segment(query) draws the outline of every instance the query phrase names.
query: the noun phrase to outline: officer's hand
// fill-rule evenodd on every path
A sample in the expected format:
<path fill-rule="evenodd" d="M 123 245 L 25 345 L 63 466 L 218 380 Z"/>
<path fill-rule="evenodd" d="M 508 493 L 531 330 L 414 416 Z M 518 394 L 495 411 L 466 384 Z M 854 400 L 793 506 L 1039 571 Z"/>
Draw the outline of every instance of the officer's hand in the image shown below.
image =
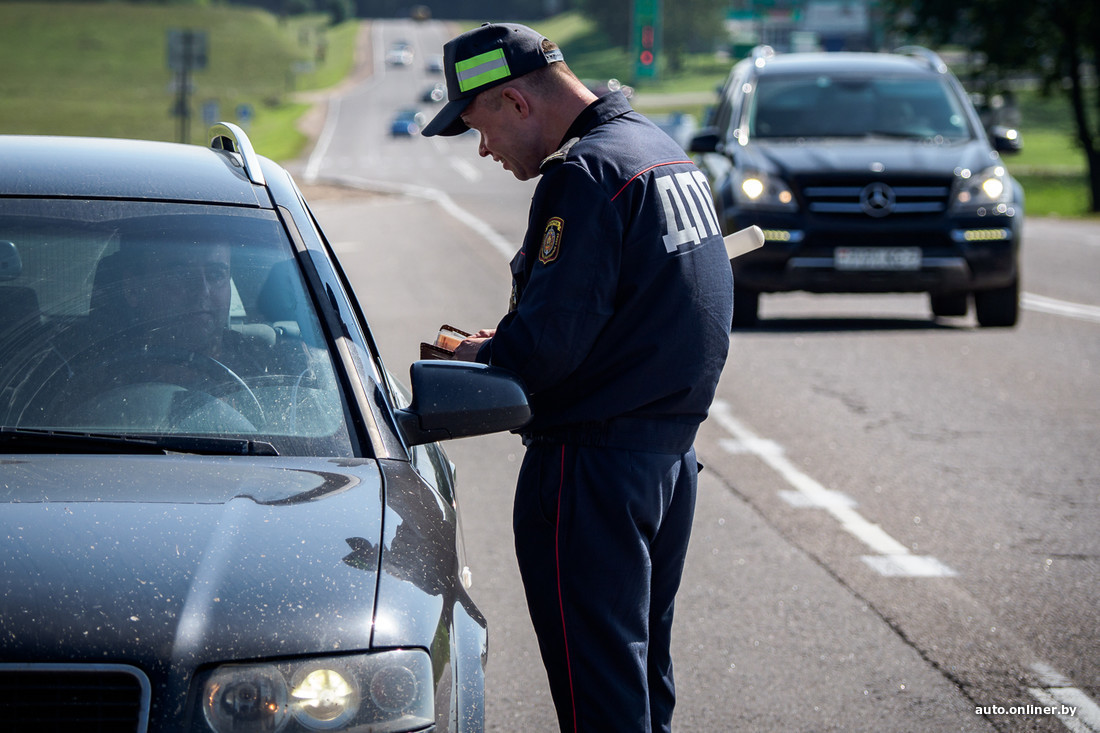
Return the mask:
<path fill-rule="evenodd" d="M 475 336 L 463 340 L 455 350 L 454 360 L 461 361 L 475 362 L 477 357 L 478 352 L 482 344 L 490 338 L 485 337 Z"/>

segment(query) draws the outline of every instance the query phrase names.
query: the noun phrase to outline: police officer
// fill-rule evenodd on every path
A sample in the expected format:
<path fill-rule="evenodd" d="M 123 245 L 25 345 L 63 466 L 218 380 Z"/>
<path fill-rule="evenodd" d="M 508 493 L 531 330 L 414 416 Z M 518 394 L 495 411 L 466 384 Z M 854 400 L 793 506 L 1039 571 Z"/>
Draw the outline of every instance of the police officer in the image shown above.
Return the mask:
<path fill-rule="evenodd" d="M 694 509 L 698 466 L 692 444 L 699 424 L 706 416 L 727 354 L 732 310 L 732 276 L 706 180 L 676 143 L 634 110 L 618 91 L 598 99 L 567 68 L 560 49 L 532 29 L 516 24 L 487 24 L 454 38 L 443 47 L 449 102 L 425 128 L 423 135 L 457 135 L 471 128 L 480 133 L 479 155 L 495 159 L 522 181 L 541 176 L 532 200 L 524 244 L 512 261 L 513 290 L 510 309 L 497 326 L 462 342 L 455 357 L 500 366 L 520 374 L 528 388 L 534 416 L 522 435 L 527 448 L 520 472 L 514 506 L 514 531 L 518 564 L 562 731 L 669 731 L 675 699 L 670 646 L 674 599 L 680 582 Z"/>

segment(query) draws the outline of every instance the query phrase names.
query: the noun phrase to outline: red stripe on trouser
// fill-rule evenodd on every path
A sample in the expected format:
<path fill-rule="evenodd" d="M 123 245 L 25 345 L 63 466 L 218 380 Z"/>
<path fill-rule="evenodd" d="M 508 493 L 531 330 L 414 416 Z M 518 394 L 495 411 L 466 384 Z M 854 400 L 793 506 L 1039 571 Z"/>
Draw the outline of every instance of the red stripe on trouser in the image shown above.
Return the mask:
<path fill-rule="evenodd" d="M 565 627 L 565 619 L 564 600 L 562 592 L 562 577 L 559 546 L 560 538 L 560 516 L 561 496 L 564 489 L 564 476 L 565 448 L 564 444 L 561 448 L 561 465 L 559 490 L 555 515 L 555 562 L 557 578 L 557 587 L 562 626 L 562 633 L 565 656 L 567 676 L 569 684 L 570 700 L 573 717 L 573 731 L 577 730 L 576 700 L 573 685 L 568 639 Z"/>

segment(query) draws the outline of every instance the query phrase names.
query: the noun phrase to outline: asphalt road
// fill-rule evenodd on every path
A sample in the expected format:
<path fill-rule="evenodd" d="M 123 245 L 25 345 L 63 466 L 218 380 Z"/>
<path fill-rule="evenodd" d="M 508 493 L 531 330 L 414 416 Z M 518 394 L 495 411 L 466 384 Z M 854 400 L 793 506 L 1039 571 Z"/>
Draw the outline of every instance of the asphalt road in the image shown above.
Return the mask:
<path fill-rule="evenodd" d="M 1017 329 L 978 329 L 972 317 L 931 321 L 924 296 L 764 296 L 759 329 L 731 332 L 731 352 L 714 408 L 696 443 L 704 470 L 690 556 L 678 602 L 674 647 L 679 698 L 675 723 L 680 731 L 1100 731 L 1100 356 L 1100 225 L 1029 219 L 1025 229 L 1022 318 Z M 319 142 L 297 172 L 304 187 L 351 277 L 391 370 L 403 378 L 419 347 L 442 322 L 475 328 L 495 325 L 509 298 L 507 260 L 522 237 L 533 182 L 519 183 L 490 160 L 478 159 L 474 135 L 448 139 L 392 138 L 388 120 L 434 79 L 422 62 L 450 36 L 442 24 L 389 21 L 372 27 L 373 74 L 332 98 Z M 513 435 L 499 435 L 453 442 L 447 448 L 457 467 L 474 596 L 490 621 L 487 730 L 553 731 L 556 725 L 513 558 L 510 499 L 523 448 Z M 384 48 L 398 39 L 412 43 L 417 59 L 408 69 L 384 66 Z"/>

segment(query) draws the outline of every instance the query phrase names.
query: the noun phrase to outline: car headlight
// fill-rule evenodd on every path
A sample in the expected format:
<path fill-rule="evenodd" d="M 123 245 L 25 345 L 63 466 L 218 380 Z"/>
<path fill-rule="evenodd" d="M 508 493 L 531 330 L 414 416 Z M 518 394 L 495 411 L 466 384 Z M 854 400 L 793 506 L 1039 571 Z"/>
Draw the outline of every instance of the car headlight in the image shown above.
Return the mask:
<path fill-rule="evenodd" d="M 395 733 L 421 729 L 434 723 L 434 694 L 431 660 L 427 652 L 419 648 L 366 654 L 279 662 L 220 665 L 201 677 L 200 718 L 212 733 L 299 733 L 303 731 L 335 731 L 351 729 Z"/>
<path fill-rule="evenodd" d="M 797 205 L 789 186 L 779 177 L 757 171 L 749 171 L 744 173 L 739 182 L 735 182 L 733 194 L 737 205 L 744 207 L 767 208 L 783 210 L 797 210 Z"/>
<path fill-rule="evenodd" d="M 956 170 L 956 179 L 952 199 L 952 208 L 976 209 L 979 214 L 1013 214 L 1012 198 L 1013 192 L 1010 178 L 1006 169 L 997 164 L 977 173 L 964 169 Z"/>

